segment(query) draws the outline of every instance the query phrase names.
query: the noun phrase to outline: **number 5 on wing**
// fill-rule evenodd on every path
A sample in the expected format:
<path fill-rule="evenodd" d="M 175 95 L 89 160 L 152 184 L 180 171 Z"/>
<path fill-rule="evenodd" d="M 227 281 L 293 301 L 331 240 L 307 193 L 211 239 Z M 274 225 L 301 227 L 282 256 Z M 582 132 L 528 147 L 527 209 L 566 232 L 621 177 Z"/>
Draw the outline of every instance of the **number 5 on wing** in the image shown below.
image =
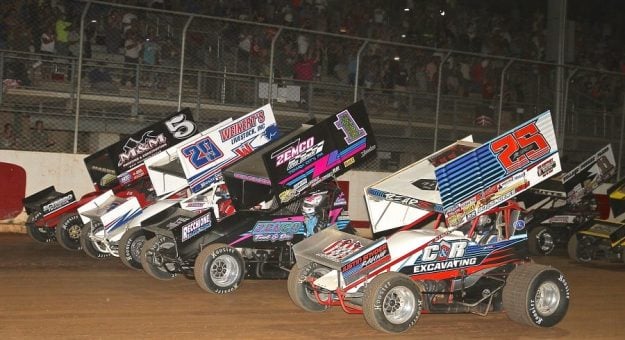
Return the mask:
<path fill-rule="evenodd" d="M 498 160 L 508 173 L 513 172 L 527 165 L 531 162 L 539 159 L 549 152 L 550 148 L 549 144 L 540 131 L 535 122 L 530 123 L 517 129 L 506 135 L 505 135 L 491 143 L 491 150 L 496 156 Z"/>

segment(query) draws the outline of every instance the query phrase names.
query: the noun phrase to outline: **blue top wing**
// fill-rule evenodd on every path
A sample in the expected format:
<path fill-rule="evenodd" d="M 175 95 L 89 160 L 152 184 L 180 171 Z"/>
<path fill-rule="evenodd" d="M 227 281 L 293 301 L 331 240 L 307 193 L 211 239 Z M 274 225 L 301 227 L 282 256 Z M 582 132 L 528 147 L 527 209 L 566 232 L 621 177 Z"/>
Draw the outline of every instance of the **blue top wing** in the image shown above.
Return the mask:
<path fill-rule="evenodd" d="M 560 172 L 561 167 L 553 125 L 550 112 L 547 111 L 486 143 L 475 149 L 436 168 L 435 173 L 445 216 L 450 227 L 457 227 L 552 176 Z"/>

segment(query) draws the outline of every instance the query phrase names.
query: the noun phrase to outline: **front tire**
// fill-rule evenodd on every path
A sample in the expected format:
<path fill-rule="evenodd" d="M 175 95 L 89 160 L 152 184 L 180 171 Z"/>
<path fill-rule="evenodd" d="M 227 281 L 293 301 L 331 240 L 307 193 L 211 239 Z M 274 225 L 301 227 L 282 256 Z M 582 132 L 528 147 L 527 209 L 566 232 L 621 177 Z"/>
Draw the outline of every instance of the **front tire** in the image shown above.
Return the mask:
<path fill-rule="evenodd" d="M 92 230 L 92 222 L 90 222 L 82 228 L 80 236 L 80 244 L 85 253 L 90 257 L 97 259 L 102 259 L 107 258 L 111 256 L 111 254 L 102 251 L 96 246 L 95 242 L 99 242 L 91 240 Z M 93 229 L 93 235 L 100 231 L 104 227 L 100 226 Z"/>
<path fill-rule="evenodd" d="M 141 227 L 134 227 L 127 230 L 123 235 L 119 242 L 118 250 L 121 261 L 128 267 L 135 270 L 140 270 L 143 268 L 141 262 L 141 254 L 143 246 L 146 240 L 146 236 L 145 233 Z"/>
<path fill-rule="evenodd" d="M 422 295 L 414 281 L 405 275 L 400 273 L 392 272 L 386 272 L 375 277 L 368 285 L 364 292 L 363 305 L 363 310 L 365 319 L 370 326 L 378 330 L 389 333 L 398 333 L 406 331 L 416 324 L 420 316 L 422 308 Z"/>
<path fill-rule="evenodd" d="M 567 247 L 569 258 L 578 262 L 585 263 L 591 262 L 593 258 L 593 242 L 589 236 L 581 236 L 581 243 L 576 234 L 573 234 L 569 240 Z"/>
<path fill-rule="evenodd" d="M 511 272 L 503 289 L 503 305 L 508 317 L 512 320 L 522 324 L 538 327 L 550 327 L 555 325 L 563 319 L 568 309 L 570 294 L 568 282 L 560 271 L 552 267 L 530 263 L 526 263 L 518 266 Z"/>
<path fill-rule="evenodd" d="M 26 222 L 26 227 L 27 233 L 31 239 L 37 242 L 42 243 L 49 243 L 55 240 L 54 234 L 47 228 L 41 228 L 36 226 L 36 222 L 44 216 L 40 212 L 36 212 L 29 215 Z"/>
<path fill-rule="evenodd" d="M 154 237 L 145 241 L 141 250 L 141 263 L 142 267 L 147 274 L 158 280 L 170 280 L 176 277 L 176 273 L 171 273 L 166 269 L 162 259 L 158 252 L 159 248 L 166 248 L 175 247 L 174 241 L 165 240 L 161 240 L 159 236 Z"/>
<path fill-rule="evenodd" d="M 310 262 L 309 264 L 300 269 L 296 262 L 296 264 L 294 264 L 289 273 L 287 286 L 289 295 L 293 302 L 299 307 L 309 312 L 322 312 L 327 310 L 329 306 L 320 304 L 317 299 L 314 291 L 310 283 L 305 279 L 308 277 L 320 278 L 331 270 L 314 262 Z M 328 293 L 319 292 L 320 299 L 328 299 Z"/>
<path fill-rule="evenodd" d="M 530 231 L 528 235 L 528 244 L 531 255 L 543 256 L 548 255 L 555 249 L 555 240 L 554 236 L 547 227 L 543 226 L 537 226 Z"/>
<path fill-rule="evenodd" d="M 77 251 L 81 250 L 81 244 L 80 239 L 83 226 L 84 226 L 80 217 L 77 213 L 65 214 L 57 225 L 55 229 L 55 234 L 57 242 L 64 248 L 71 251 Z"/>
<path fill-rule="evenodd" d="M 245 262 L 240 254 L 236 249 L 224 244 L 211 244 L 206 247 L 200 252 L 195 261 L 194 270 L 195 280 L 202 289 L 210 293 L 219 294 L 227 294 L 237 289 L 243 279 L 244 275 Z"/>

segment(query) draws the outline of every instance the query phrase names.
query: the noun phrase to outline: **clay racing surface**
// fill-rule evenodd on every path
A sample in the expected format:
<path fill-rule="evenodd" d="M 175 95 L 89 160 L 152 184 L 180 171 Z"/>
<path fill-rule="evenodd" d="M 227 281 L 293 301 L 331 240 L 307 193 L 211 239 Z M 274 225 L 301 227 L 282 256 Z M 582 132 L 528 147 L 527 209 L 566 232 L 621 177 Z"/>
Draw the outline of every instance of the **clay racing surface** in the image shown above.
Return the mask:
<path fill-rule="evenodd" d="M 82 252 L 72 253 L 55 244 L 40 244 L 30 240 L 25 234 L 0 234 L 0 339 L 51 338 L 73 339 L 114 338 L 205 338 L 209 339 L 256 338 L 276 339 L 319 338 L 387 337 L 368 326 L 361 315 L 349 315 L 337 308 L 321 313 L 304 312 L 293 305 L 287 294 L 286 281 L 244 281 L 239 290 L 232 294 L 220 296 L 206 293 L 199 288 L 194 281 L 181 277 L 165 282 L 156 280 L 141 272 L 127 269 L 117 257 L 99 261 L 89 258 Z M 622 338 L 625 315 L 623 304 L 625 300 L 625 264 L 602 264 L 582 265 L 573 263 L 563 255 L 536 258 L 536 262 L 553 265 L 563 271 L 568 278 L 572 294 L 568 316 L 554 328 L 542 329 L 523 326 L 509 320 L 504 313 L 490 314 L 485 317 L 468 314 L 451 314 L 423 315 L 416 325 L 406 333 L 391 337 L 441 338 L 571 339 Z"/>

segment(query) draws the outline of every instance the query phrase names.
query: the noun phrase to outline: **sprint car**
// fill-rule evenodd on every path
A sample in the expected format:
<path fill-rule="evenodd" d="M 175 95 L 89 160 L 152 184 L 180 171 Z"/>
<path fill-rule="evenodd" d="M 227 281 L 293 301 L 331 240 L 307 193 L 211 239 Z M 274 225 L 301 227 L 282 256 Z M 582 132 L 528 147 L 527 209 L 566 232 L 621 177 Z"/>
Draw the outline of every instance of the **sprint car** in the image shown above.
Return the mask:
<path fill-rule="evenodd" d="M 524 203 L 525 209 L 531 212 L 527 222 L 529 251 L 533 255 L 549 255 L 559 246 L 566 248 L 570 237 L 593 220 L 600 217 L 606 218 L 603 200 L 597 198 L 596 189 L 614 176 L 616 171 L 615 160 L 611 146 L 608 144 L 569 172 L 551 178 L 537 185 L 520 195 L 518 199 Z"/>
<path fill-rule="evenodd" d="M 334 178 L 373 156 L 377 147 L 364 104 L 359 102 L 313 125 L 306 124 L 280 139 L 265 146 L 251 155 L 224 169 L 223 176 L 236 212 L 217 222 L 211 209 L 199 215 L 178 211 L 162 222 L 144 226 L 144 230 L 152 232 L 155 236 L 144 244 L 141 256 L 144 269 L 157 279 L 169 279 L 179 274 L 194 278 L 200 287 L 210 293 L 224 294 L 236 290 L 245 277 L 268 278 L 286 278 L 286 272 L 293 263 L 292 245 L 319 231 L 332 226 L 349 231 L 349 222 L 344 213 L 346 201 Z"/>
<path fill-rule="evenodd" d="M 211 208 L 214 219 L 218 221 L 235 212 L 226 186 L 221 177 L 221 169 L 251 154 L 257 149 L 278 137 L 278 129 L 271 106 L 266 105 L 234 120 L 228 119 L 177 145 L 148 159 L 144 163 L 157 195 L 163 199 L 144 209 L 142 213 L 127 223 L 117 244 L 119 256 L 124 264 L 133 269 L 144 269 L 141 263 L 141 251 L 146 239 L 154 237 L 152 233 L 143 229 L 142 224 L 160 223 L 176 212 L 186 216 L 190 214 L 199 214 Z M 188 195 L 176 197 L 166 195 L 185 189 Z M 150 273 L 150 268 L 145 269 Z"/>
<path fill-rule="evenodd" d="M 347 313 L 363 314 L 367 323 L 375 329 L 390 333 L 404 332 L 416 324 L 421 313 L 453 313 L 468 312 L 484 315 L 493 311 L 505 310 L 510 319 L 528 325 L 547 327 L 557 324 L 566 314 L 571 292 L 565 276 L 557 269 L 532 263 L 529 258 L 523 211 L 513 197 L 560 171 L 560 164 L 550 113 L 546 112 L 483 145 L 461 140 L 365 188 L 365 196 L 373 233 L 400 228 L 388 236 L 372 240 L 346 234 L 333 229 L 326 229 L 293 246 L 296 262 L 288 277 L 288 293 L 295 304 L 306 311 L 321 312 L 338 305 Z"/>
<path fill-rule="evenodd" d="M 118 183 L 116 178 L 111 176 L 102 176 L 98 181 L 94 181 L 94 191 L 87 193 L 78 199 L 73 191 L 63 192 L 57 191 L 54 186 L 48 187 L 23 199 L 23 203 L 28 217 L 25 224 L 28 235 L 34 240 L 38 242 L 46 243 L 55 241 L 64 248 L 71 251 L 81 250 L 80 235 L 84 225 L 77 211 L 79 207 L 89 202 L 107 190 L 111 190 L 124 195 L 122 188 Z"/>
<path fill-rule="evenodd" d="M 595 219 L 581 227 L 569 240 L 567 248 L 569 257 L 576 261 L 586 263 L 595 260 L 602 260 L 612 262 L 625 262 L 625 177 L 607 190 L 611 211 L 611 216 L 607 219 Z"/>
<path fill-rule="evenodd" d="M 145 160 L 185 140 L 194 136 L 198 133 L 197 125 L 189 109 L 185 109 L 179 112 L 174 113 L 95 153 L 85 158 L 85 163 L 92 179 L 95 183 L 104 177 L 114 177 L 123 190 L 116 192 L 109 190 L 99 195 L 77 209 L 80 218 L 85 226 L 80 233 L 80 243 L 85 253 L 91 257 L 98 259 L 112 256 L 118 256 L 117 242 L 125 230 L 125 225 L 139 215 L 145 207 L 154 204 L 158 199 L 144 164 Z M 168 193 L 168 197 L 182 197 L 186 194 L 186 190 L 180 190 Z"/>

